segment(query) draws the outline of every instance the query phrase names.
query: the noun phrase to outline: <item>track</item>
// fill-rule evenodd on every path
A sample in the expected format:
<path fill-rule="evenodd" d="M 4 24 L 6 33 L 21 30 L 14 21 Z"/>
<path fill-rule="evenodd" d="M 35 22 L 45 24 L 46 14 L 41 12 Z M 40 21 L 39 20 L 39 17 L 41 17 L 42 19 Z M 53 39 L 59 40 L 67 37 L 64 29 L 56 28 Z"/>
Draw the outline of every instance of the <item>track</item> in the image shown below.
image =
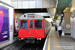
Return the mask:
<path fill-rule="evenodd" d="M 44 40 L 41 40 L 43 41 L 39 41 L 38 43 L 26 43 L 22 46 L 23 47 L 18 50 L 43 50 L 44 42 Z"/>
<path fill-rule="evenodd" d="M 0 50 L 42 50 L 43 49 L 44 43 L 45 40 L 41 40 L 43 41 L 39 41 L 35 43 L 26 43 L 26 41 L 17 41 L 14 43 L 3 48 Z"/>

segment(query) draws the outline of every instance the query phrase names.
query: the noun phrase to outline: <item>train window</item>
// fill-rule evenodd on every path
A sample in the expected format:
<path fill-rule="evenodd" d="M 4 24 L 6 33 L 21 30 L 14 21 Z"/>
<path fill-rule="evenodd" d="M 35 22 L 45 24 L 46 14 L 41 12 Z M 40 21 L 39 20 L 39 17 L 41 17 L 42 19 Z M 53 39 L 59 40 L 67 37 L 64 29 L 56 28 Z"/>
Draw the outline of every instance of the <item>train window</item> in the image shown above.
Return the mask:
<path fill-rule="evenodd" d="M 27 20 L 21 20 L 20 29 L 27 29 Z"/>
<path fill-rule="evenodd" d="M 40 20 L 35 20 L 35 29 L 42 29 L 42 21 Z"/>
<path fill-rule="evenodd" d="M 33 27 L 33 21 L 29 21 L 29 29 L 32 29 Z"/>

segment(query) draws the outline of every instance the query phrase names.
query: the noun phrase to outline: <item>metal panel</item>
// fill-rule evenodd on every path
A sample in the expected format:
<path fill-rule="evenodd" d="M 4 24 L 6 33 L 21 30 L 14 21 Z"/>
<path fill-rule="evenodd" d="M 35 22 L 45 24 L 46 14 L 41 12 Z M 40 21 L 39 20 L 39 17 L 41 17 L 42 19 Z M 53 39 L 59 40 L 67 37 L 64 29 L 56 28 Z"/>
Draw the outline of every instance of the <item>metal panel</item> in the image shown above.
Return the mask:
<path fill-rule="evenodd" d="M 11 6 L 15 6 L 13 7 L 17 8 L 17 2 L 12 2 L 11 4 L 13 5 Z"/>
<path fill-rule="evenodd" d="M 22 2 L 20 1 L 16 4 L 18 4 L 17 7 L 20 8 L 22 7 Z"/>
<path fill-rule="evenodd" d="M 35 8 L 35 1 L 29 1 L 29 8 Z"/>
<path fill-rule="evenodd" d="M 38 0 L 40 1 L 36 1 L 36 8 L 42 8 L 42 0 Z"/>
<path fill-rule="evenodd" d="M 1 1 L 10 5 L 11 5 L 11 0 L 0 0 Z"/>
<path fill-rule="evenodd" d="M 4 4 L 13 8 L 15 7 L 12 7 L 12 6 L 8 4 L 3 2 L 4 1 L 0 1 L 0 3 Z"/>
<path fill-rule="evenodd" d="M 75 17 L 72 18 L 71 16 L 71 37 L 75 39 Z"/>
<path fill-rule="evenodd" d="M 24 6 L 20 8 L 29 8 L 29 4 L 28 1 L 21 1 L 22 3 L 21 7 L 22 5 Z"/>
<path fill-rule="evenodd" d="M 49 8 L 50 6 L 50 2 L 47 0 L 43 0 L 42 5 L 43 3 L 42 7 L 45 8 Z"/>

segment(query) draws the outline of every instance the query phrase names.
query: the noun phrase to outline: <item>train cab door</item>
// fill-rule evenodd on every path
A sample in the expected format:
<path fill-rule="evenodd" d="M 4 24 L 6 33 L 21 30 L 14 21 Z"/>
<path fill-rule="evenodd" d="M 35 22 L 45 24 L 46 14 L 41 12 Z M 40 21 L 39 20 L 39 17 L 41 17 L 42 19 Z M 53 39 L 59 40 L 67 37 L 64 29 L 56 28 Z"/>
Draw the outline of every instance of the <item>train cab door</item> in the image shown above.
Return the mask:
<path fill-rule="evenodd" d="M 36 19 L 32 20 L 34 21 L 34 37 L 37 38 L 45 38 L 45 34 L 44 25 L 44 19 Z"/>
<path fill-rule="evenodd" d="M 29 19 L 20 19 L 19 22 L 19 39 L 20 37 L 23 38 L 27 38 L 28 36 L 28 23 Z"/>
<path fill-rule="evenodd" d="M 34 36 L 33 31 L 33 20 L 29 20 L 29 24 L 28 31 L 28 37 L 33 37 Z"/>

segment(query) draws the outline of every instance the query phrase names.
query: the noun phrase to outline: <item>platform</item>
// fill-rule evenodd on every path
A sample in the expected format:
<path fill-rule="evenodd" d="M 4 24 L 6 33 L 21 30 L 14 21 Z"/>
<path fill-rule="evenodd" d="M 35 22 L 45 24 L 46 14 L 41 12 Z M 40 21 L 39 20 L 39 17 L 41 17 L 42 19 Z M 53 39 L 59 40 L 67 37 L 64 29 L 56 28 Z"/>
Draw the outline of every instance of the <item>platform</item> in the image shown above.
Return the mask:
<path fill-rule="evenodd" d="M 55 31 L 54 27 L 52 27 L 45 41 L 44 47 L 43 50 L 75 50 L 75 39 L 72 38 L 71 35 L 67 35 L 63 36 L 60 38 L 59 39 L 59 35 L 58 31 Z M 12 44 L 1 49 L 2 50 L 19 50 L 25 43 L 25 41 L 17 41 Z M 30 46 L 30 45 L 29 44 L 29 46 Z M 36 45 L 35 44 L 35 46 L 36 46 Z M 35 48 L 35 47 L 34 46 L 34 48 Z"/>
<path fill-rule="evenodd" d="M 71 38 L 71 36 L 69 35 L 61 36 L 63 37 L 59 38 L 59 34 L 58 31 L 55 31 L 54 27 L 52 27 L 49 33 L 49 37 L 48 35 L 47 40 L 45 50 L 75 50 L 75 39 Z"/>

